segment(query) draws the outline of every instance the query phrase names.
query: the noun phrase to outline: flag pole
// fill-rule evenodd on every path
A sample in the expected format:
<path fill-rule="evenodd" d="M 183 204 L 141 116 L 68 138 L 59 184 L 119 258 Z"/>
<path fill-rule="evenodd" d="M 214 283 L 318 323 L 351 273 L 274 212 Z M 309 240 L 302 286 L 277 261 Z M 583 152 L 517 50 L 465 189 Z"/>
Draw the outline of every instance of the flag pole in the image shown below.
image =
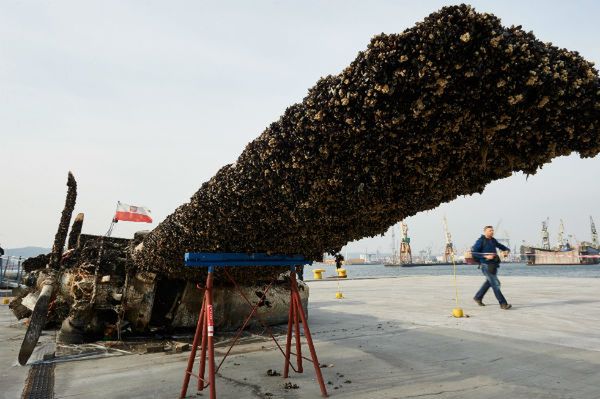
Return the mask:
<path fill-rule="evenodd" d="M 104 236 L 106 237 L 110 237 L 112 233 L 114 226 L 117 222 L 116 215 L 116 213 L 119 207 L 120 203 L 120 201 L 117 201 L 117 206 L 116 204 L 115 212 L 112 219 L 111 223 L 108 230 Z"/>

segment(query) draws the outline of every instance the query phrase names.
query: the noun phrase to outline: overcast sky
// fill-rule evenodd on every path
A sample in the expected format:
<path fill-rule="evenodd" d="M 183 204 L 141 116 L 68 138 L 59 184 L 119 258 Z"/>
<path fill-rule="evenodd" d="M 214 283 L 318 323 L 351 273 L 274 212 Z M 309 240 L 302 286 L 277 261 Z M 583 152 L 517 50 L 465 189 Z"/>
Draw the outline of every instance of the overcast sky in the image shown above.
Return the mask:
<path fill-rule="evenodd" d="M 156 222 L 152 224 L 119 223 L 113 234 L 128 237 L 136 230 L 153 227 L 187 199 L 222 166 L 235 160 L 246 144 L 281 115 L 287 106 L 300 101 L 321 75 L 338 74 L 377 33 L 399 33 L 449 2 L 438 1 L 249 1 L 208 3 L 197 1 L 27 1 L 0 1 L 0 242 L 4 248 L 32 245 L 50 248 L 65 199 L 67 170 L 74 171 L 79 191 L 76 212 L 85 212 L 84 233 L 103 234 L 108 228 L 117 201 L 150 207 Z M 489 185 L 483 194 L 462 198 L 408 219 L 414 252 L 431 245 L 435 253 L 443 247 L 442 217 L 446 215 L 458 249 L 471 245 L 484 225 L 502 223 L 499 236 L 507 232 L 514 243 L 539 243 L 541 221 L 550 216 L 551 238 L 555 242 L 560 217 L 565 221 L 566 231 L 580 240 L 590 240 L 589 215 L 600 223 L 600 158 L 581 160 L 577 155 L 556 160 L 527 181 L 521 173 Z M 496 13 L 505 25 L 519 24 L 542 40 L 577 51 L 590 61 L 600 63 L 600 7 L 594 1 L 517 1 L 489 2 L 472 2 L 478 11 Z M 386 236 L 349 243 L 350 251 L 390 251 L 391 238 Z"/>

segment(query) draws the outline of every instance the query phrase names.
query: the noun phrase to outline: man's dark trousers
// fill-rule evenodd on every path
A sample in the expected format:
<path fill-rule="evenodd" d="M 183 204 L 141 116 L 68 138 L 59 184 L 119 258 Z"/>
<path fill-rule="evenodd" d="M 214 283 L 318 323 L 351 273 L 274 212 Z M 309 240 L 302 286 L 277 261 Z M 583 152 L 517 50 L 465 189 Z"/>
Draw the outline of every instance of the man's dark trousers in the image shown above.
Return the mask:
<path fill-rule="evenodd" d="M 481 270 L 483 274 L 486 278 L 486 280 L 481 287 L 479 291 L 475 295 L 474 299 L 481 301 L 491 286 L 497 299 L 500 304 L 508 304 L 502 293 L 500 288 L 501 284 L 497 276 L 497 267 L 495 273 L 491 273 L 488 268 L 488 264 L 481 264 Z"/>

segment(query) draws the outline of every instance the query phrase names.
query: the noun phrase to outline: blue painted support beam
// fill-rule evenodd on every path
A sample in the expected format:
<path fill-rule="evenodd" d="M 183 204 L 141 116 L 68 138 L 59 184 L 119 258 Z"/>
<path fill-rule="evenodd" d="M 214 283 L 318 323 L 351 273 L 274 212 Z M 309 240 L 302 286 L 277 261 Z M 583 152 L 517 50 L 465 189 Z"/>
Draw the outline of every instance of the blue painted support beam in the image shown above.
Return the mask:
<path fill-rule="evenodd" d="M 269 255 L 265 253 L 217 253 L 200 252 L 196 253 L 185 253 L 185 267 L 209 267 L 209 272 L 213 271 L 214 267 L 254 267 L 273 266 L 290 267 L 291 271 L 296 266 L 311 264 L 314 262 L 306 260 L 302 255 Z"/>

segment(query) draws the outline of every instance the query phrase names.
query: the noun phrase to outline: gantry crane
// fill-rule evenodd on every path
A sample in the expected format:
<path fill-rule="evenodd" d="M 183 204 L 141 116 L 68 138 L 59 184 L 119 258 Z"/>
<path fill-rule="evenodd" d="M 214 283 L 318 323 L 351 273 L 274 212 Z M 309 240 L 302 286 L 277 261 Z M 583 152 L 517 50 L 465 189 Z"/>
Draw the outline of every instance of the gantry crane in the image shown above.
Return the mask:
<path fill-rule="evenodd" d="M 392 226 L 392 256 L 391 263 L 397 263 L 398 261 L 398 256 L 396 242 L 395 230 L 395 226 L 396 225 Z"/>
<path fill-rule="evenodd" d="M 596 248 L 599 248 L 598 234 L 592 216 L 590 216 L 590 221 L 592 240 L 592 246 Z"/>
<path fill-rule="evenodd" d="M 565 246 L 564 237 L 564 224 L 562 219 L 560 219 L 559 229 L 558 236 L 558 246 L 559 250 L 563 248 Z"/>
<path fill-rule="evenodd" d="M 496 238 L 498 242 L 499 242 L 510 248 L 510 240 L 509 233 L 505 230 L 503 230 L 502 234 L 500 231 L 500 227 L 503 220 L 504 219 L 499 219 L 494 229 Z"/>
<path fill-rule="evenodd" d="M 550 243 L 548 230 L 549 218 L 546 219 L 546 220 L 542 222 L 542 248 L 545 249 L 550 249 Z"/>
<path fill-rule="evenodd" d="M 400 246 L 400 264 L 408 264 L 412 263 L 412 253 L 410 245 L 410 237 L 408 237 L 408 226 L 403 220 L 400 225 L 401 226 L 402 236 Z"/>
<path fill-rule="evenodd" d="M 449 231 L 446 218 L 444 215 L 443 222 L 446 241 L 444 255 L 444 262 L 448 262 L 452 261 L 452 257 L 454 253 L 453 245 L 451 237 L 451 233 Z"/>

